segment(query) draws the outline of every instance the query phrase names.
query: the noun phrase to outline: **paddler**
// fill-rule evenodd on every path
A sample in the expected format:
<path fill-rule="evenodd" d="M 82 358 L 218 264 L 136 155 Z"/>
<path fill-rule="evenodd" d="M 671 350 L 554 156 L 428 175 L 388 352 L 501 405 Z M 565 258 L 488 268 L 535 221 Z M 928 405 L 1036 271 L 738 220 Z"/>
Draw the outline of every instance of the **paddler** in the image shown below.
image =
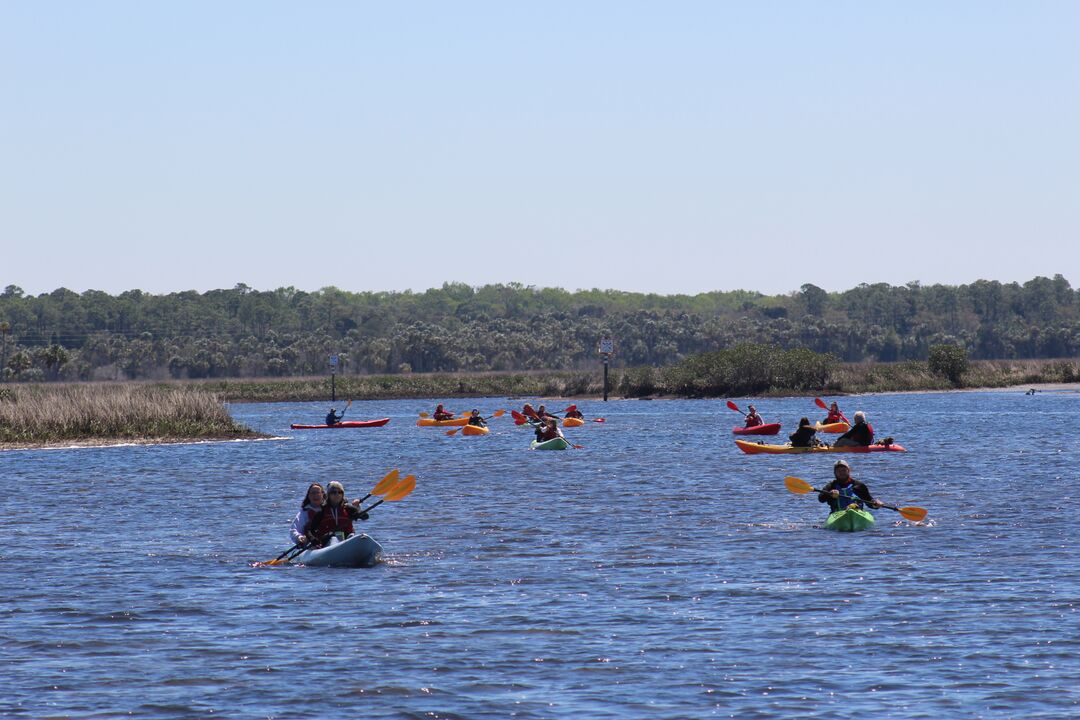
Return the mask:
<path fill-rule="evenodd" d="M 368 520 L 368 513 L 359 511 L 359 498 L 350 503 L 345 500 L 345 491 L 341 482 L 333 481 L 327 485 L 326 503 L 310 518 L 308 526 L 309 530 L 307 534 L 318 548 L 329 542 L 342 541 L 354 534 L 353 519 Z"/>
<path fill-rule="evenodd" d="M 564 413 L 564 418 L 572 418 L 583 419 L 584 417 L 582 413 L 577 408 L 576 404 L 573 404 L 568 407 Z"/>
<path fill-rule="evenodd" d="M 748 405 L 748 413 L 746 414 L 745 425 L 747 428 L 759 426 L 764 424 L 763 420 L 758 414 L 754 405 Z"/>
<path fill-rule="evenodd" d="M 848 420 L 838 408 L 838 404 L 834 401 L 830 405 L 827 416 L 823 421 L 822 424 L 830 424 L 842 422 L 850 424 Z"/>
<path fill-rule="evenodd" d="M 789 435 L 789 439 L 791 443 L 792 447 L 813 447 L 816 443 L 816 429 L 811 425 L 807 416 L 800 419 L 798 429 Z"/>
<path fill-rule="evenodd" d="M 439 403 L 437 406 L 432 416 L 435 421 L 442 421 L 454 419 L 454 414 L 445 410 L 443 404 Z"/>
<path fill-rule="evenodd" d="M 874 435 L 874 431 L 871 425 L 866 421 L 866 417 L 864 411 L 858 410 L 854 415 L 854 423 L 849 430 L 838 438 L 834 443 L 834 447 L 844 447 L 867 446 L 873 444 Z"/>
<path fill-rule="evenodd" d="M 556 418 L 550 416 L 545 418 L 535 431 L 537 442 L 543 442 L 555 439 L 563 436 L 558 426 Z"/>
<path fill-rule="evenodd" d="M 302 502 L 301 508 L 293 521 L 290 532 L 290 536 L 295 545 L 305 544 L 308 540 L 307 532 L 310 521 L 321 509 L 325 500 L 325 491 L 320 483 L 314 481 L 309 487 Z"/>
<path fill-rule="evenodd" d="M 834 464 L 834 480 L 825 485 L 819 492 L 818 497 L 819 502 L 828 503 L 830 508 L 830 512 L 836 512 L 845 509 L 854 504 L 862 510 L 864 503 L 874 508 L 880 508 L 883 503 L 873 498 L 867 486 L 851 476 L 849 463 L 841 459 Z"/>
<path fill-rule="evenodd" d="M 487 423 L 483 417 L 481 417 L 478 409 L 472 409 L 467 425 L 479 427 L 487 427 Z"/>
<path fill-rule="evenodd" d="M 329 426 L 335 425 L 339 423 L 345 414 L 343 410 L 340 414 L 336 413 L 335 408 L 331 407 L 325 419 L 325 424 Z"/>

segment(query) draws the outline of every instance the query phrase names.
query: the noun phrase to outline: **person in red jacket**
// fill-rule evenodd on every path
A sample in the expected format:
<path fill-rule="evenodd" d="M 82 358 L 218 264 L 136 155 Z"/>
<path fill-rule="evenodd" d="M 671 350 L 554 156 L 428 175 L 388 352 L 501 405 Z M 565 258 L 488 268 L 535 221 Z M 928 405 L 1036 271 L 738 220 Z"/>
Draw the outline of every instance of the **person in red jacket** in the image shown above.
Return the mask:
<path fill-rule="evenodd" d="M 764 424 L 763 420 L 758 414 L 754 405 L 749 405 L 748 408 L 749 411 L 746 416 L 745 425 L 746 428 L 759 426 Z"/>
<path fill-rule="evenodd" d="M 354 534 L 353 520 L 368 520 L 368 514 L 359 510 L 359 499 L 350 503 L 345 500 L 345 491 L 342 484 L 332 480 L 327 487 L 326 502 L 318 512 L 310 519 L 307 534 L 316 547 L 321 547 L 329 542 L 342 541 Z"/>
<path fill-rule="evenodd" d="M 557 424 L 556 418 L 549 416 L 543 420 L 543 422 L 535 429 L 536 439 L 539 442 L 543 442 L 563 436 Z"/>
<path fill-rule="evenodd" d="M 454 419 L 454 414 L 445 410 L 443 404 L 439 403 L 437 406 L 432 416 L 435 421 L 442 421 Z"/>
<path fill-rule="evenodd" d="M 841 411 L 840 411 L 836 402 L 832 402 L 829 408 L 827 417 L 825 419 L 822 424 L 830 424 L 842 422 L 850 424 L 848 420 Z"/>

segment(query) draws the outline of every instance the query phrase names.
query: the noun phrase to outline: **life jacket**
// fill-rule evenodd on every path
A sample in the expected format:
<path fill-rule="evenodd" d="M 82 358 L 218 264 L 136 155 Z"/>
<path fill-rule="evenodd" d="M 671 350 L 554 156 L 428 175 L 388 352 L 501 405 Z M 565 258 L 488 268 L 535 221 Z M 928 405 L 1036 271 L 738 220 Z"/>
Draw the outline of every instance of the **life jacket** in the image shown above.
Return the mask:
<path fill-rule="evenodd" d="M 469 418 L 468 424 L 472 426 L 482 427 L 486 427 L 486 422 L 483 418 L 479 416 Z"/>
<path fill-rule="evenodd" d="M 341 505 L 337 506 L 337 516 L 335 521 L 334 509 L 328 505 L 321 509 L 318 514 L 309 520 L 309 530 L 311 523 L 318 523 L 313 532 L 308 532 L 318 538 L 321 538 L 332 533 L 342 532 L 347 536 L 354 533 L 353 523 L 347 505 L 344 500 Z"/>
<path fill-rule="evenodd" d="M 834 485 L 833 489 L 838 490 L 840 494 L 839 498 L 829 500 L 829 504 L 832 512 L 834 512 L 845 509 L 854 502 L 860 510 L 864 508 L 863 501 L 855 492 L 855 483 L 850 483 L 844 487 L 837 487 Z"/>
<path fill-rule="evenodd" d="M 545 427 L 537 429 L 537 440 L 542 442 L 554 439 L 559 436 L 558 427 Z"/>
<path fill-rule="evenodd" d="M 831 424 L 841 422 L 843 422 L 843 415 L 838 410 L 836 414 L 829 412 L 823 423 L 824 424 Z"/>
<path fill-rule="evenodd" d="M 754 427 L 759 426 L 764 424 L 763 419 L 758 415 L 753 416 L 749 416 L 746 418 L 745 427 Z"/>

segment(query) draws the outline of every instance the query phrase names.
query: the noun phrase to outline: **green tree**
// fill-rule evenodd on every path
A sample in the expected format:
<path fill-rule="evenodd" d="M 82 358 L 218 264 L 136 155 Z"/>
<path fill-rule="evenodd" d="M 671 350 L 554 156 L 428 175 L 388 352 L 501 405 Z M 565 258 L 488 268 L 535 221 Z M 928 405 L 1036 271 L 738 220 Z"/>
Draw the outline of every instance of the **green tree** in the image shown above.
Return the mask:
<path fill-rule="evenodd" d="M 951 344 L 939 344 L 930 348 L 928 363 L 930 371 L 934 374 L 947 379 L 955 386 L 959 386 L 963 375 L 968 370 L 969 364 L 966 350 L 959 346 Z"/>

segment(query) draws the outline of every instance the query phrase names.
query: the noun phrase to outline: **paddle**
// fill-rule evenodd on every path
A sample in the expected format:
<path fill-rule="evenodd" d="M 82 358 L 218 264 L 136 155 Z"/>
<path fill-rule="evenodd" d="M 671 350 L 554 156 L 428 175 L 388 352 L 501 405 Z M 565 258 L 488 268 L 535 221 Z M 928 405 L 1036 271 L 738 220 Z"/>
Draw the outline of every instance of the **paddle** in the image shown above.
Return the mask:
<path fill-rule="evenodd" d="M 928 511 L 924 508 L 911 506 L 897 507 L 885 504 L 879 506 L 885 508 L 899 512 L 906 519 L 915 522 L 919 522 L 925 519 Z M 802 479 L 792 476 L 787 476 L 785 479 L 785 486 L 791 492 L 798 494 L 804 494 L 812 492 L 821 492 Z"/>
<path fill-rule="evenodd" d="M 372 488 L 371 492 L 363 498 L 354 504 L 358 505 L 373 495 L 382 495 L 392 489 L 397 484 L 399 477 L 399 470 L 395 469 L 390 472 Z M 273 560 L 261 564 L 267 565 L 274 565 L 288 562 L 288 559 L 282 560 L 287 555 L 295 550 L 300 550 L 301 552 L 313 543 L 314 539 L 302 543 L 298 543 L 286 550 Z"/>
<path fill-rule="evenodd" d="M 369 512 L 376 507 L 386 501 L 396 502 L 406 497 L 415 489 L 416 483 L 416 479 L 414 475 L 409 475 L 398 483 L 395 487 L 385 494 L 382 499 L 371 505 L 365 510 L 361 510 L 361 512 Z"/>
<path fill-rule="evenodd" d="M 483 419 L 486 421 L 496 417 L 500 417 L 506 413 L 505 409 L 501 409 L 496 411 L 493 415 Z M 446 432 L 445 434 L 448 436 L 453 436 L 463 428 L 459 427 Z"/>
<path fill-rule="evenodd" d="M 728 400 L 726 404 L 728 408 L 732 410 L 744 415 L 745 416 L 749 414 L 744 412 L 732 401 Z"/>

